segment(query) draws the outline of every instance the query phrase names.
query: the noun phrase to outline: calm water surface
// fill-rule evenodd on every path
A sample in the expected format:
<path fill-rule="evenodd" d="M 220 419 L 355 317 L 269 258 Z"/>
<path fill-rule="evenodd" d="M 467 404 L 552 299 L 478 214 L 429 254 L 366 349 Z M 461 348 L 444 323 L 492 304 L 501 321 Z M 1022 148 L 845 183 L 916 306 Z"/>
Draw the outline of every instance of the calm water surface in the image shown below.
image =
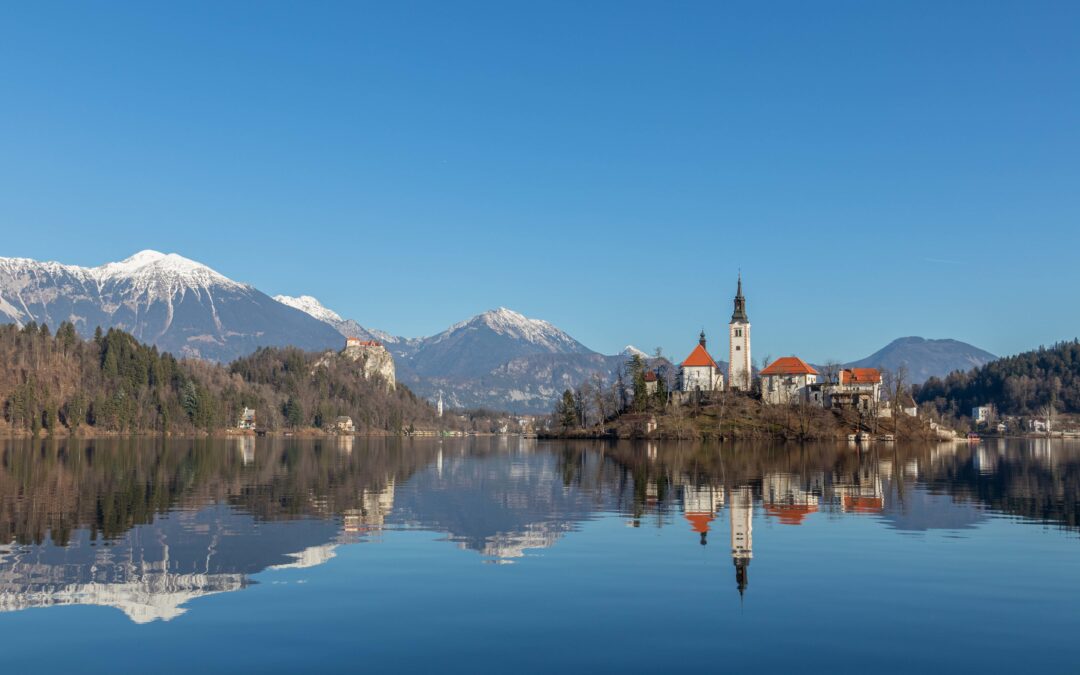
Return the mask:
<path fill-rule="evenodd" d="M 670 672 L 677 669 L 829 672 L 1076 672 L 1080 667 L 1080 445 L 1040 441 L 933 447 L 727 446 L 666 443 L 591 444 L 487 439 L 433 440 L 0 441 L 0 636 L 6 672 L 598 672 Z"/>

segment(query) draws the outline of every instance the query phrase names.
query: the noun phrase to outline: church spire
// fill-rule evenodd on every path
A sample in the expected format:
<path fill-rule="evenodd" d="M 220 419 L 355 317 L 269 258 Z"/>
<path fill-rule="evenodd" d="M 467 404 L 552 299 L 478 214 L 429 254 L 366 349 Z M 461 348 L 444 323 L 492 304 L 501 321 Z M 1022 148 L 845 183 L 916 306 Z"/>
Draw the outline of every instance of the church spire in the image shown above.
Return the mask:
<path fill-rule="evenodd" d="M 704 330 L 705 329 L 702 329 L 699 336 L 699 344 L 703 347 L 707 346 L 706 345 L 706 336 Z"/>
<path fill-rule="evenodd" d="M 741 278 L 741 270 L 738 277 L 737 293 L 734 299 L 734 311 L 732 316 L 731 323 L 741 322 L 748 323 L 748 319 L 746 311 L 746 301 L 742 291 Z"/>

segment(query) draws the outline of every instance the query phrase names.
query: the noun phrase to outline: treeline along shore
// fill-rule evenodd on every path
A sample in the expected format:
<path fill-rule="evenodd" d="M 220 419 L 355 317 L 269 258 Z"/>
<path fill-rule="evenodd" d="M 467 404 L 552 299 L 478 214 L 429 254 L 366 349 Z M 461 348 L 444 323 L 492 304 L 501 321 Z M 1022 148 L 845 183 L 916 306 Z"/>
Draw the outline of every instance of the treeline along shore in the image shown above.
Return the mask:
<path fill-rule="evenodd" d="M 361 366 L 347 359 L 329 359 L 294 348 L 262 348 L 227 365 L 192 359 L 180 359 L 143 344 L 123 330 L 97 330 L 92 339 L 82 340 L 71 323 L 63 322 L 53 333 L 46 324 L 0 325 L 0 435 L 32 435 L 76 434 L 85 436 L 131 433 L 192 434 L 219 433 L 236 426 L 245 408 L 254 410 L 259 431 L 315 432 L 332 428 L 337 417 L 350 416 L 358 433 L 399 434 L 436 427 L 437 410 L 403 386 L 390 387 L 378 377 L 366 377 Z"/>
<path fill-rule="evenodd" d="M 803 440 L 844 440 L 854 434 L 871 438 L 890 438 L 898 440 L 936 440 L 939 436 L 928 420 L 902 415 L 886 418 L 873 417 L 851 410 L 824 409 L 804 402 L 786 405 L 769 405 L 754 393 L 723 391 L 690 397 L 685 403 L 665 400 L 658 395 L 646 397 L 646 403 L 637 406 L 633 404 L 593 423 L 582 424 L 580 412 L 584 405 L 572 393 L 557 405 L 551 425 L 540 436 L 551 438 L 644 438 L 674 440 L 735 440 L 740 439 Z"/>

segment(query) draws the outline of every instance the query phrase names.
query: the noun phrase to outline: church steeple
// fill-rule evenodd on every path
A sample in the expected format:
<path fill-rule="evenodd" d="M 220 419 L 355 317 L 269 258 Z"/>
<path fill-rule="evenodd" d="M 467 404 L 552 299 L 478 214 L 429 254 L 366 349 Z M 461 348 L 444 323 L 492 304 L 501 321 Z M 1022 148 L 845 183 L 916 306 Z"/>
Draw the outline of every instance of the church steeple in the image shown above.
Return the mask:
<path fill-rule="evenodd" d="M 704 330 L 702 329 L 699 336 L 699 345 L 703 347 L 703 348 L 706 347 L 706 338 Z"/>
<path fill-rule="evenodd" d="M 737 589 L 741 597 L 744 596 L 745 590 L 748 584 L 748 571 L 749 559 L 745 558 L 735 558 L 734 563 L 736 574 Z"/>
<path fill-rule="evenodd" d="M 731 323 L 741 322 L 742 323 L 749 323 L 746 311 L 746 301 L 742 291 L 741 280 L 741 271 L 738 278 L 737 294 L 734 299 L 734 311 L 731 319 Z"/>

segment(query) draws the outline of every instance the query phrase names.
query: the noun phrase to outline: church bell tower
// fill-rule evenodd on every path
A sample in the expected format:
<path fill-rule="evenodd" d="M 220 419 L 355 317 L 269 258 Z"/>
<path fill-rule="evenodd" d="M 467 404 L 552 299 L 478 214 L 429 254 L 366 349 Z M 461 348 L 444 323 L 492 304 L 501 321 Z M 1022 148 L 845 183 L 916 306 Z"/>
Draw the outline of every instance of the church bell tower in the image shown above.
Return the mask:
<path fill-rule="evenodd" d="M 742 291 L 741 278 L 741 272 L 738 279 L 737 293 L 734 299 L 734 311 L 729 325 L 730 333 L 730 341 L 728 385 L 731 390 L 749 391 L 751 387 L 752 376 L 751 361 L 750 323 L 746 312 L 746 301 Z"/>

